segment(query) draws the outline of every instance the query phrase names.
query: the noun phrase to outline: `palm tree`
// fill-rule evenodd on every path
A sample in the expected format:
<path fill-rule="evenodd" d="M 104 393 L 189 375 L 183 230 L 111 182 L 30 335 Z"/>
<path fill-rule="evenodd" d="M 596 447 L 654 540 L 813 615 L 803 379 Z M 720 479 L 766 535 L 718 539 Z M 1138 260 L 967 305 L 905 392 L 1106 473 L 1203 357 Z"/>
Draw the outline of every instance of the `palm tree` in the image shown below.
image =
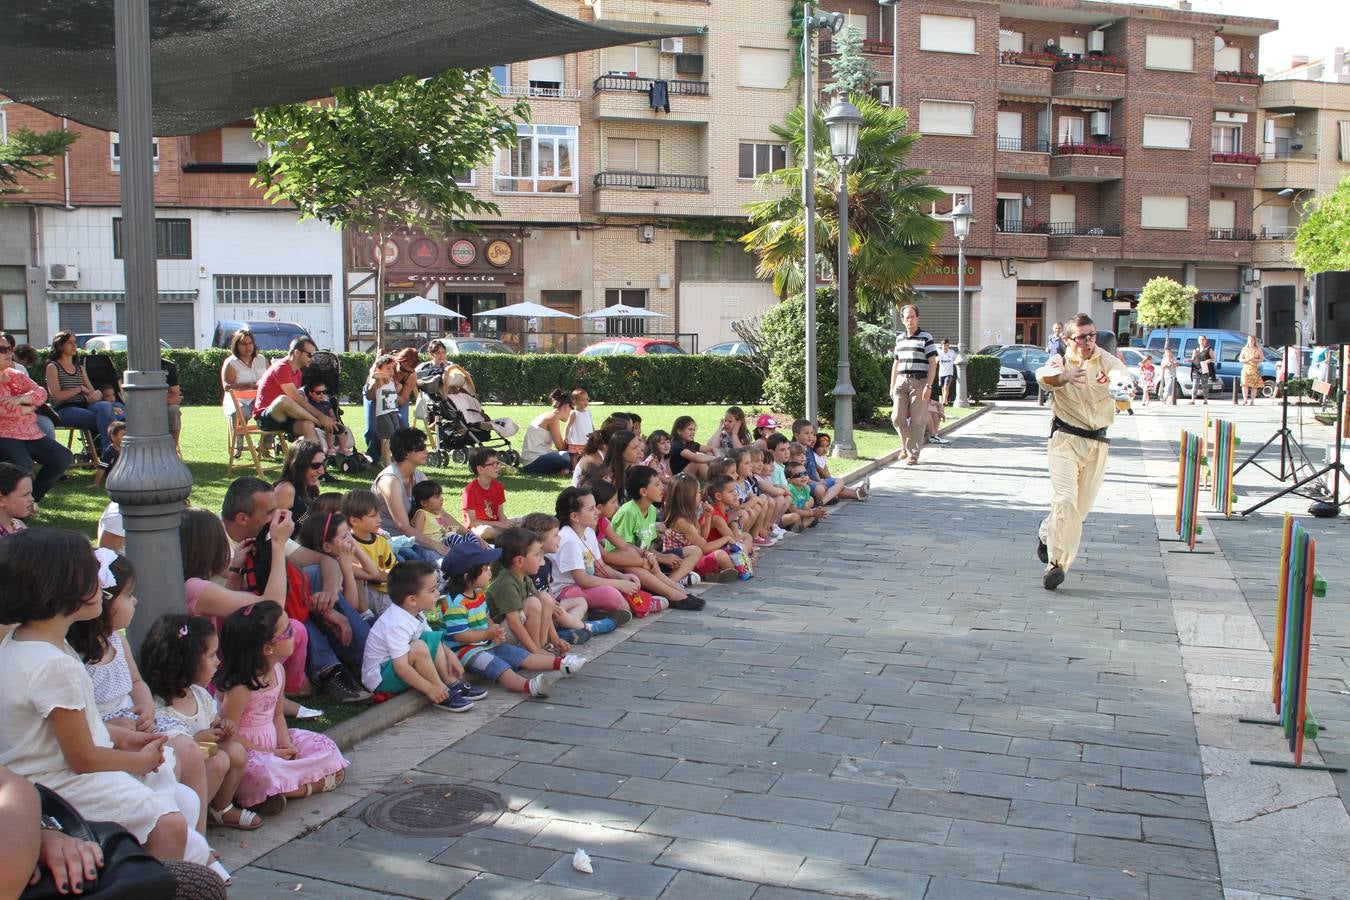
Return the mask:
<path fill-rule="evenodd" d="M 849 203 L 850 319 L 857 309 L 872 315 L 891 309 L 895 303 L 909 295 L 910 286 L 933 258 L 933 249 L 944 234 L 944 224 L 925 213 L 925 208 L 946 195 L 926 182 L 927 170 L 907 168 L 904 160 L 920 136 L 907 130 L 907 110 L 883 105 L 866 95 L 856 94 L 850 98 L 865 119 L 859 135 L 858 152 L 848 171 Z M 771 127 L 776 135 L 788 143 L 799 165 L 759 175 L 761 185 L 788 188 L 780 198 L 756 202 L 748 206 L 752 229 L 741 239 L 746 248 L 759 254 L 758 274 L 770 278 L 779 297 L 802 292 L 805 221 L 803 200 L 804 110 L 799 106 L 789 114 L 785 123 Z M 817 259 L 834 260 L 838 239 L 837 193 L 838 165 L 829 152 L 828 130 L 822 113 L 817 111 L 814 122 L 816 155 Z"/>

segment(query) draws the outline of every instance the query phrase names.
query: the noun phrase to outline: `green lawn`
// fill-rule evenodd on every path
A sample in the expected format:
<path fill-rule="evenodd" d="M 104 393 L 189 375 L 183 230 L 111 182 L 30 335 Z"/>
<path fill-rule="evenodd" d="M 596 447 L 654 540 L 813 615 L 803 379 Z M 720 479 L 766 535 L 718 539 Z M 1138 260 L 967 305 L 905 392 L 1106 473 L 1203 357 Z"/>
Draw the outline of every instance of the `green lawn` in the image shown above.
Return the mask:
<path fill-rule="evenodd" d="M 226 473 L 224 420 L 218 405 L 183 408 L 182 451 L 195 479 L 190 501 L 195 505 L 218 511 L 226 488 L 232 478 L 252 471 L 237 468 L 233 476 Z M 41 514 L 31 524 L 73 528 L 94 538 L 99 516 L 108 499 L 104 489 L 92 487 L 92 470 L 72 468 L 66 481 L 58 485 L 43 501 Z M 599 424 L 609 412 L 619 410 L 638 412 L 642 417 L 644 431 L 667 430 L 678 415 L 691 414 L 698 423 L 698 436 L 705 438 L 713 433 L 725 408 L 721 406 L 678 407 L 674 406 L 611 407 L 596 403 L 592 407 L 594 421 Z M 508 495 L 507 511 L 516 517 L 535 510 L 552 511 L 557 492 L 568 483 L 563 477 L 527 476 L 507 470 L 502 479 Z M 855 432 L 859 455 L 856 460 L 833 459 L 830 471 L 839 476 L 896 448 L 897 439 L 889 425 Z M 458 492 L 467 479 L 465 467 L 453 464 L 447 469 L 428 468 L 429 475 L 443 484 L 447 494 L 447 507 L 458 517 Z M 523 429 L 544 406 L 487 406 L 490 417 L 510 417 Z M 335 473 L 339 482 L 325 490 L 368 488 L 375 472 L 352 477 Z M 264 478 L 276 479 L 279 467 L 264 468 Z M 948 410 L 949 417 L 958 417 L 966 411 Z M 762 410 L 746 407 L 748 417 Z"/>

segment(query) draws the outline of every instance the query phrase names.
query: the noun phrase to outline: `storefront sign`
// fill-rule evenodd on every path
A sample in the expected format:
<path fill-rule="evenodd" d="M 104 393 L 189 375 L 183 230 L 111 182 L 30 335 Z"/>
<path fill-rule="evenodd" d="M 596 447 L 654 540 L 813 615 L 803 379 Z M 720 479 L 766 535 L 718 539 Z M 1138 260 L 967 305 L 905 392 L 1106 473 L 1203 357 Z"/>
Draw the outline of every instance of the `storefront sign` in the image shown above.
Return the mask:
<path fill-rule="evenodd" d="M 456 265 L 464 267 L 472 264 L 476 257 L 477 253 L 475 246 L 471 241 L 461 239 L 453 243 L 450 248 L 450 259 Z"/>
<path fill-rule="evenodd" d="M 415 283 L 420 282 L 452 283 L 494 284 L 504 284 L 496 275 L 440 272 L 438 273 L 414 273 L 408 276 L 408 281 Z"/>
<path fill-rule="evenodd" d="M 374 333 L 374 300 L 351 300 L 350 309 L 352 329 L 354 333 Z"/>
<path fill-rule="evenodd" d="M 418 266 L 429 267 L 437 261 L 439 250 L 436 242 L 423 237 L 412 242 L 409 247 L 409 259 Z"/>
<path fill-rule="evenodd" d="M 958 256 L 940 256 L 935 259 L 933 263 L 914 283 L 918 286 L 958 286 Z M 966 258 L 965 285 L 968 288 L 978 288 L 981 280 L 981 260 Z"/>
<path fill-rule="evenodd" d="M 384 254 L 384 266 L 390 266 L 394 264 L 398 261 L 400 255 L 400 251 L 396 242 L 392 240 L 386 240 L 383 246 Z M 373 258 L 371 262 L 377 262 Z"/>
<path fill-rule="evenodd" d="M 492 265 L 499 268 L 504 267 L 510 263 L 513 255 L 512 246 L 504 240 L 494 240 L 486 247 L 486 259 Z"/>
<path fill-rule="evenodd" d="M 1239 295 L 1235 293 L 1210 291 L 1203 291 L 1198 293 L 1197 298 L 1197 302 L 1204 303 L 1234 303 L 1239 301 Z"/>

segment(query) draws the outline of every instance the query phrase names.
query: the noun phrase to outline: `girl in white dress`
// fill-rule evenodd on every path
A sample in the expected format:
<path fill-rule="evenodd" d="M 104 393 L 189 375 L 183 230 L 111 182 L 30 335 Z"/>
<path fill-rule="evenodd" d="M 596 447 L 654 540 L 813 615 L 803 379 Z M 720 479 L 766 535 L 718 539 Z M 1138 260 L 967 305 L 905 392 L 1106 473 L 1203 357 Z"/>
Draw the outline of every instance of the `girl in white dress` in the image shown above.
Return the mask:
<path fill-rule="evenodd" d="M 87 820 L 116 822 L 132 833 L 152 855 L 164 860 L 183 859 L 189 825 L 171 800 L 138 780 L 163 763 L 165 738 L 146 732 L 119 729 L 116 745 L 99 715 L 92 682 L 80 660 L 65 640 L 71 624 L 96 618 L 102 613 L 103 595 L 98 579 L 99 567 L 84 536 L 67 530 L 39 528 L 6 537 L 0 544 L 0 624 L 19 625 L 0 640 L 0 683 L 11 688 L 0 692 L 0 764 L 59 793 Z"/>

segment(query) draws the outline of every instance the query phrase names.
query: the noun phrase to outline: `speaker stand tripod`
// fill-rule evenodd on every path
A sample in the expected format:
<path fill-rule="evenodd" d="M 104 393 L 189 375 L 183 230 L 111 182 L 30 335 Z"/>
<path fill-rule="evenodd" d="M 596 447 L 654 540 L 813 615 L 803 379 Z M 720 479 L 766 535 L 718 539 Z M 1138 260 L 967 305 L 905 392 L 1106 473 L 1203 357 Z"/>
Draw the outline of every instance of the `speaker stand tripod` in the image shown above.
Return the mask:
<path fill-rule="evenodd" d="M 1350 482 L 1350 474 L 1342 460 L 1342 444 L 1344 401 L 1342 385 L 1338 383 L 1333 392 L 1336 404 L 1335 437 L 1333 460 L 1285 489 L 1242 511 L 1244 518 L 1283 496 L 1295 494 L 1320 502 L 1328 502 L 1335 511 L 1350 501 L 1340 499 L 1340 478 L 1345 475 Z M 1328 495 L 1325 484 L 1320 482 L 1329 473 L 1332 477 L 1332 488 Z M 1319 481 L 1319 487 L 1310 491 L 1305 491 L 1303 486 Z M 1285 427 L 1281 430 L 1287 432 L 1287 390 L 1285 404 Z M 1262 449 L 1279 437 L 1278 433 L 1264 444 Z M 1336 347 L 1336 354 L 1339 359 L 1342 354 L 1342 347 Z M 1299 451 L 1307 462 L 1307 458 L 1300 446 Z M 1243 466 L 1255 459 L 1255 453 Z"/>
<path fill-rule="evenodd" d="M 1301 469 L 1311 470 L 1316 468 L 1294 436 L 1289 424 L 1289 393 L 1287 389 L 1289 378 L 1289 346 L 1283 349 L 1284 357 L 1284 378 L 1286 389 L 1282 393 L 1281 407 L 1282 411 L 1281 427 L 1234 470 L 1234 477 L 1249 465 L 1253 465 L 1281 483 L 1296 478 Z M 1280 461 L 1278 474 L 1262 464 L 1257 457 L 1278 440 L 1280 448 Z"/>

